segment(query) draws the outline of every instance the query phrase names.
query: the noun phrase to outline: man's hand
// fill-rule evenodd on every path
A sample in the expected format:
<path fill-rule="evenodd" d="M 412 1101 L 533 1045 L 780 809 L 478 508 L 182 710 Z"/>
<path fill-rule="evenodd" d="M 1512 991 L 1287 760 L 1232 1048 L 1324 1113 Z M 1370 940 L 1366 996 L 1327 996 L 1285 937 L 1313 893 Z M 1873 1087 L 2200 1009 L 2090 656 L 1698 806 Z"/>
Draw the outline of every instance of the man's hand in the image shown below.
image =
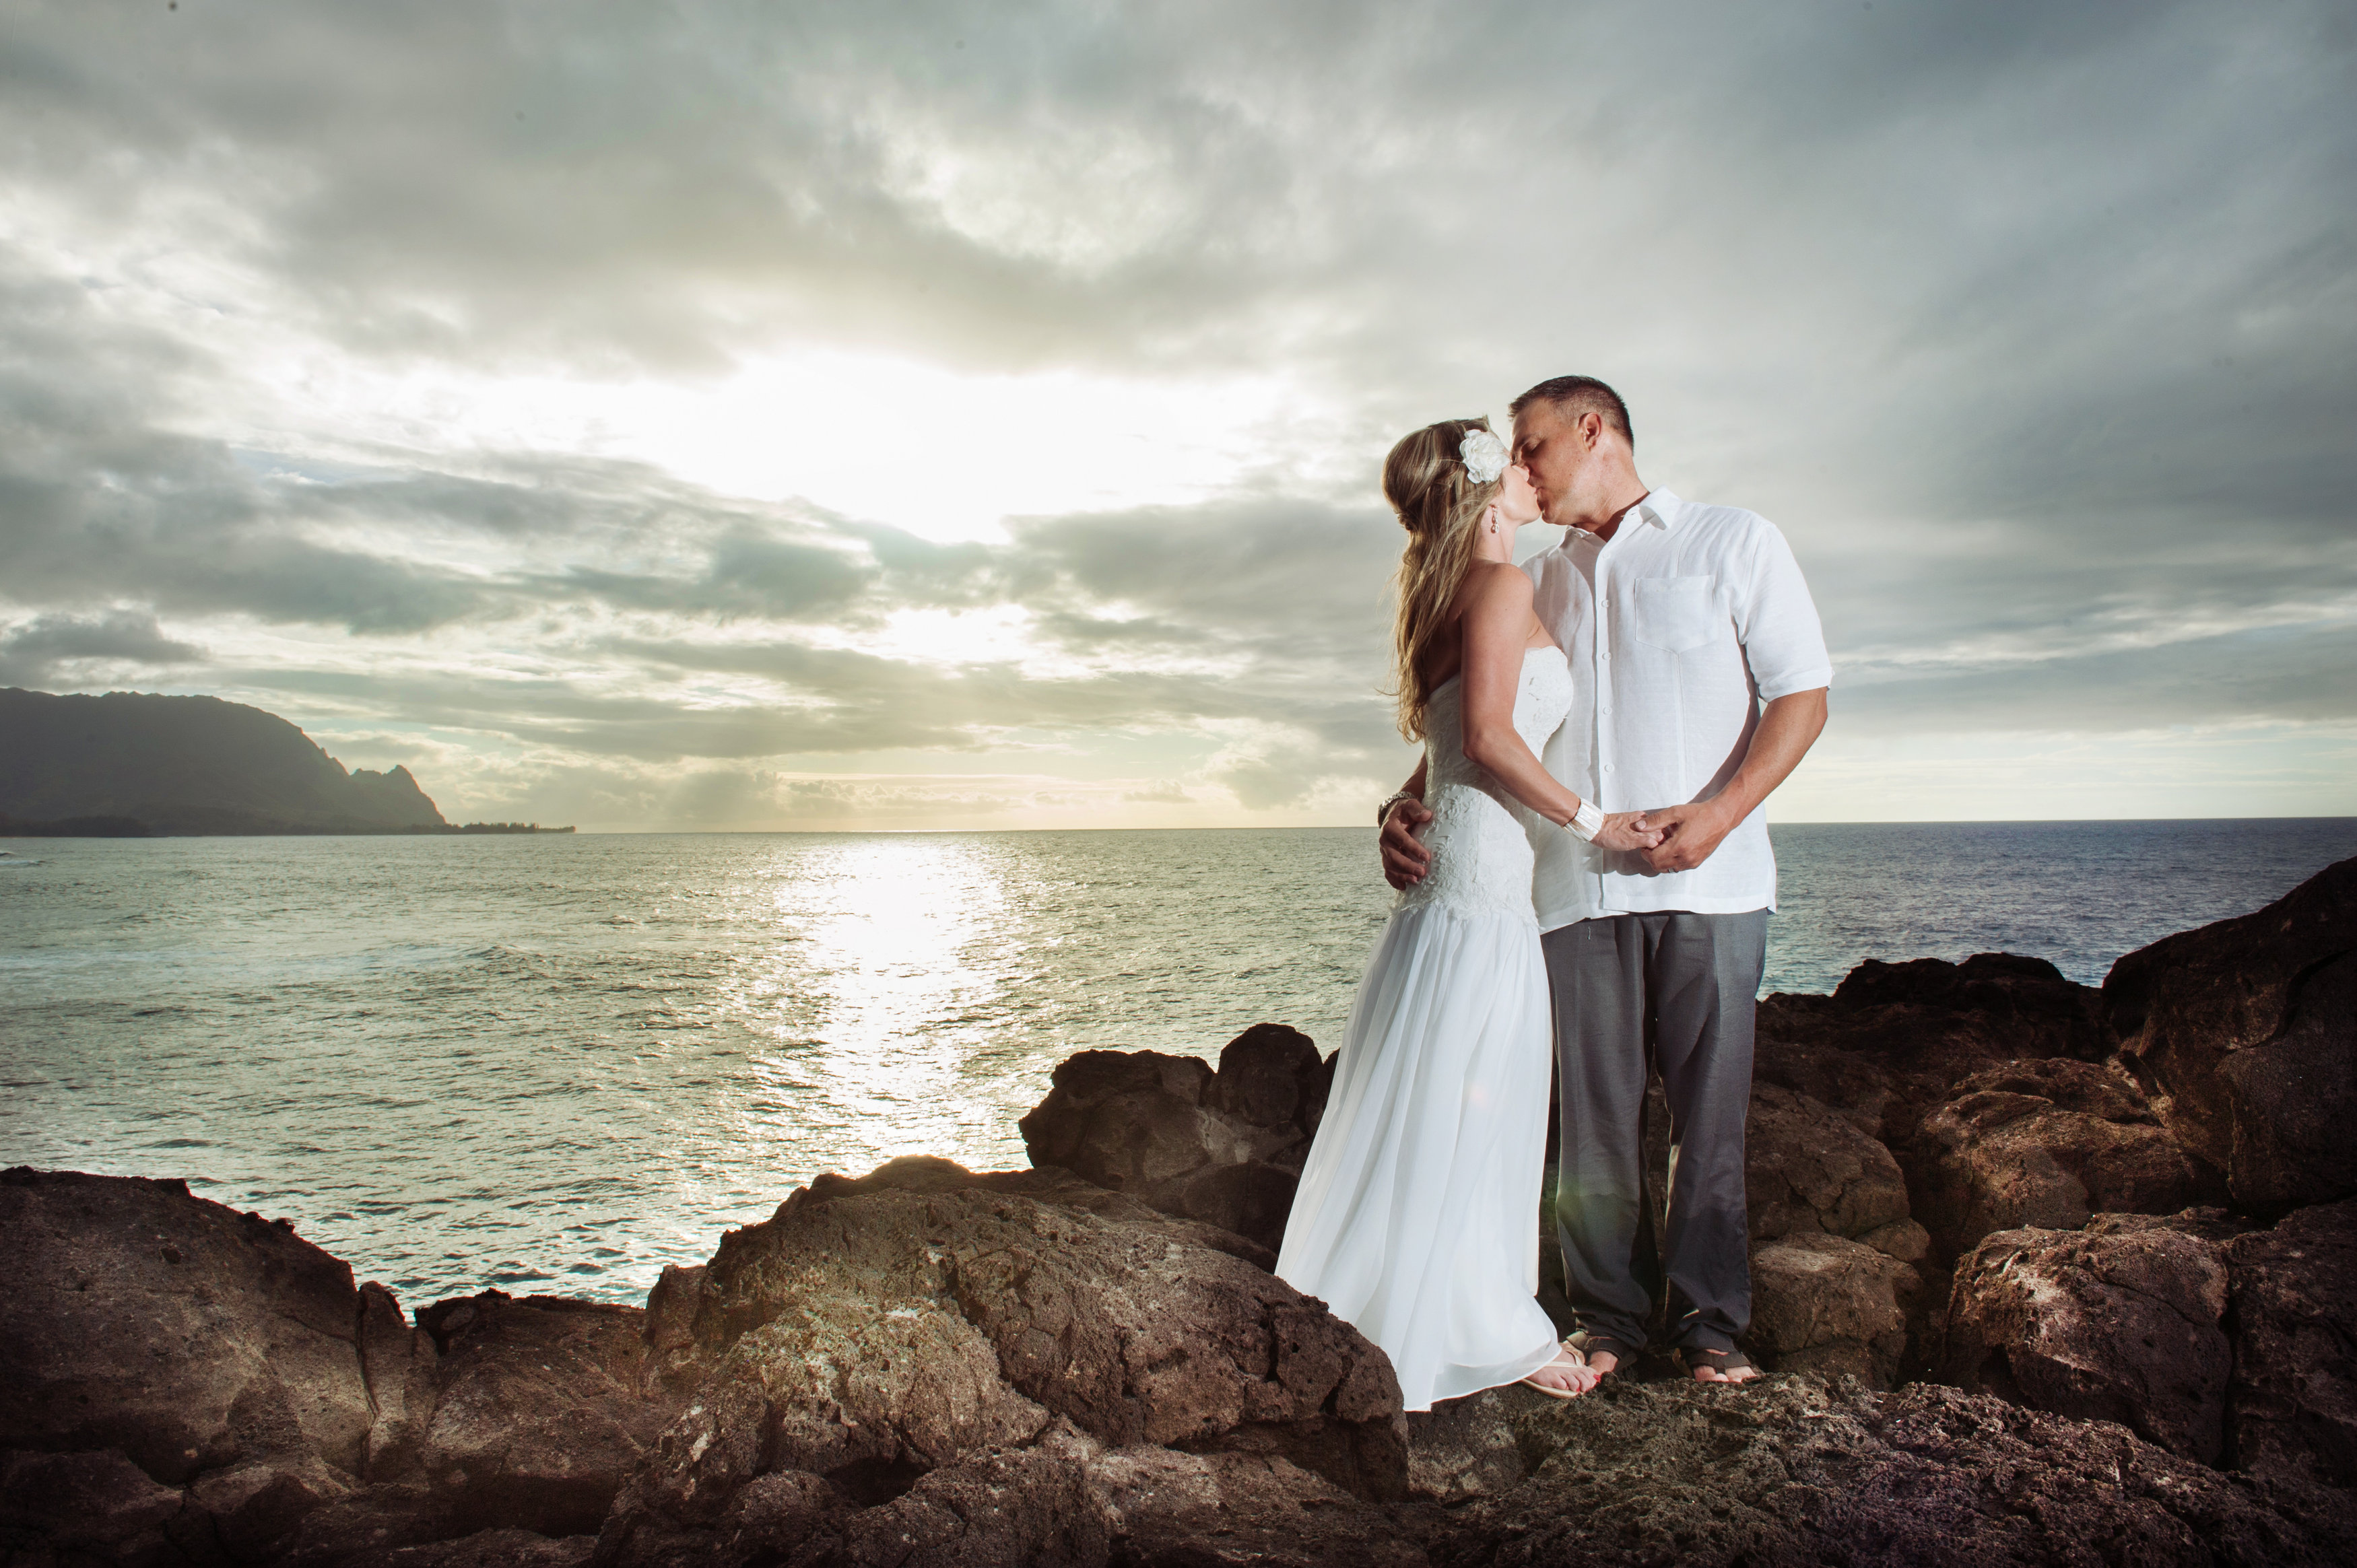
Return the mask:
<path fill-rule="evenodd" d="M 1738 822 L 1714 801 L 1660 808 L 1641 813 L 1646 826 L 1664 835 L 1656 847 L 1638 852 L 1652 870 L 1667 872 L 1692 870 L 1704 863 Z"/>
<path fill-rule="evenodd" d="M 1607 813 L 1604 826 L 1592 841 L 1598 848 L 1615 852 L 1647 851 L 1663 843 L 1661 832 L 1643 812 Z"/>
<path fill-rule="evenodd" d="M 1411 798 L 1398 800 L 1388 812 L 1383 825 L 1380 841 L 1382 865 L 1386 881 L 1395 889 L 1404 889 L 1420 883 L 1430 868 L 1431 854 L 1427 847 L 1414 836 L 1414 829 L 1431 820 L 1433 813 L 1419 801 Z"/>

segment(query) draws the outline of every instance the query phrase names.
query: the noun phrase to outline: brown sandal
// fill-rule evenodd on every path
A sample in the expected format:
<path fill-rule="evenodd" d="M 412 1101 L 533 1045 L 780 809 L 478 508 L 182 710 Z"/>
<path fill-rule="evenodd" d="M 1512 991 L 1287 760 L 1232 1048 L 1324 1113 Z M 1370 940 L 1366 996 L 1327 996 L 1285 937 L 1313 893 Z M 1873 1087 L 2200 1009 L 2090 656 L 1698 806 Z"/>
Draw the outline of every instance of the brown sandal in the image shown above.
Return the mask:
<path fill-rule="evenodd" d="M 1696 1347 L 1684 1347 L 1680 1349 L 1679 1358 L 1690 1379 L 1695 1372 L 1705 1368 L 1719 1372 L 1723 1382 L 1740 1383 L 1758 1380 L 1735 1378 L 1732 1374 L 1745 1369 L 1759 1374 L 1760 1369 L 1739 1349 L 1717 1350 Z"/>
<path fill-rule="evenodd" d="M 1617 1364 L 1611 1371 L 1598 1371 L 1599 1384 L 1618 1375 L 1621 1370 L 1632 1368 L 1642 1353 L 1641 1348 L 1626 1344 L 1609 1336 L 1580 1331 L 1566 1337 L 1562 1343 L 1592 1367 L 1591 1356 L 1600 1353 L 1614 1356 Z"/>
<path fill-rule="evenodd" d="M 1581 1357 L 1567 1347 L 1559 1347 L 1555 1358 L 1519 1380 L 1522 1384 L 1553 1399 L 1566 1401 L 1576 1398 L 1585 1391 L 1560 1389 L 1534 1380 L 1540 1373 L 1553 1370 L 1559 1367 L 1584 1368 L 1586 1364 Z"/>

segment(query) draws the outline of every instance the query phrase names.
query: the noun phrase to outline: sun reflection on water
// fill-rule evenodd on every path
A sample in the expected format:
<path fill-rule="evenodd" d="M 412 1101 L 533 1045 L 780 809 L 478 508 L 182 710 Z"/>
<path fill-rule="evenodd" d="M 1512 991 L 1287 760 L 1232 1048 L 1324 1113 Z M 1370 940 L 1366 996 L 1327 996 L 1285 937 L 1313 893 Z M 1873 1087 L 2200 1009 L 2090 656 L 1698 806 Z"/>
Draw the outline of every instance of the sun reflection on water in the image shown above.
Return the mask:
<path fill-rule="evenodd" d="M 998 998 L 1003 983 L 1009 899 L 1000 865 L 972 841 L 913 837 L 855 840 L 781 857 L 770 866 L 765 948 L 731 1002 L 744 1024 L 772 1045 L 749 1063 L 762 1092 L 743 1110 L 748 1141 L 802 1144 L 816 1133 L 841 1151 L 864 1150 L 873 1160 L 959 1146 L 974 1109 L 958 1090 L 963 1056 L 942 1045 Z M 984 944 L 997 945 L 990 961 L 975 961 Z"/>

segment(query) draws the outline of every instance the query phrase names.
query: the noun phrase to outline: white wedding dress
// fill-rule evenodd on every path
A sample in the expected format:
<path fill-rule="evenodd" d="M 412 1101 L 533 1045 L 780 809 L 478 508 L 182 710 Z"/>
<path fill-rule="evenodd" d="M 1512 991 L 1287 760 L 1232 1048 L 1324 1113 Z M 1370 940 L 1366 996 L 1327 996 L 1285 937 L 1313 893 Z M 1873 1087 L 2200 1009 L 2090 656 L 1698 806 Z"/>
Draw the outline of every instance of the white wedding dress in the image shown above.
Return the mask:
<path fill-rule="evenodd" d="M 1328 1103 L 1302 1174 L 1275 1269 L 1280 1278 L 1329 1306 L 1387 1352 L 1411 1412 L 1523 1378 L 1555 1359 L 1558 1339 L 1537 1303 L 1537 1203 L 1543 1171 L 1552 1047 L 1549 993 L 1533 903 L 1531 830 L 1558 831 L 1524 808 L 1462 750 L 1461 682 L 1452 679 L 1433 693 L 1426 714 L 1426 802 L 1435 814 L 1421 834 L 1434 854 L 1426 880 L 1401 894 L 1373 952 L 1354 1003 Z M 1565 655 L 1553 646 L 1526 650 L 1513 711 L 1514 727 L 1536 755 L 1571 708 L 1572 684 Z"/>

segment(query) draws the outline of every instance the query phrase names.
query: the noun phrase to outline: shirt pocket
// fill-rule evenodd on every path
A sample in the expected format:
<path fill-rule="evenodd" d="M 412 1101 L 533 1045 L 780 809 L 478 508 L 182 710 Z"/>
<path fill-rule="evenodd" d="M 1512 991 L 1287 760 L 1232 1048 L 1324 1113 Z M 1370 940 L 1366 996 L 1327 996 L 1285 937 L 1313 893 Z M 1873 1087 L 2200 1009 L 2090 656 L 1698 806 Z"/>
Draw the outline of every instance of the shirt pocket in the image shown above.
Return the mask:
<path fill-rule="evenodd" d="M 1671 652 L 1682 652 L 1699 647 L 1712 639 L 1718 620 L 1711 592 L 1711 578 L 1705 576 L 1641 578 L 1634 584 L 1631 633 L 1637 640 Z"/>

